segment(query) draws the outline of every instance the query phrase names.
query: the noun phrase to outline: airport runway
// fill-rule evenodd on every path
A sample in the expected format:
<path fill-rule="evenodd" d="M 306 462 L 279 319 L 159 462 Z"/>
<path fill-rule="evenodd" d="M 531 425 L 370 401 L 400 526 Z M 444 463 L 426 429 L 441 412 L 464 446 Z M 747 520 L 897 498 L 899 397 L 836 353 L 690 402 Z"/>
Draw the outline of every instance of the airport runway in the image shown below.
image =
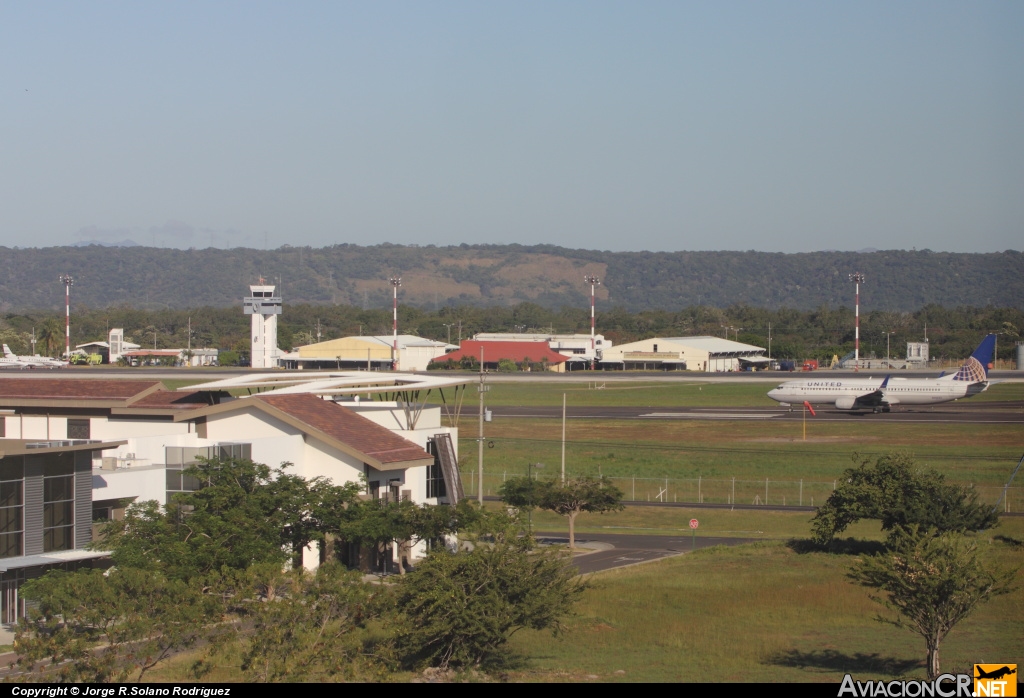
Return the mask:
<path fill-rule="evenodd" d="M 843 421 L 857 423 L 889 422 L 912 423 L 955 423 L 1024 424 L 1024 402 L 983 402 L 971 403 L 964 401 L 933 406 L 895 407 L 889 413 L 853 412 L 824 407 L 815 407 L 816 416 L 807 415 L 807 420 Z M 573 420 L 602 419 L 655 421 L 781 421 L 802 420 L 804 416 L 801 408 L 767 407 L 566 407 L 566 417 Z M 490 408 L 495 420 L 524 418 L 561 419 L 562 407 L 531 407 L 495 406 Z M 476 408 L 463 407 L 462 419 L 471 419 L 478 414 Z"/>
<path fill-rule="evenodd" d="M 588 574 L 665 558 L 690 552 L 693 546 L 698 549 L 720 545 L 739 545 L 761 539 L 696 536 L 692 539 L 690 535 L 669 536 L 641 534 L 584 533 L 576 535 L 577 545 L 590 544 L 599 549 L 593 552 L 575 556 L 573 562 L 581 574 Z M 568 545 L 568 539 L 564 533 L 537 533 L 537 540 L 543 543 Z"/>

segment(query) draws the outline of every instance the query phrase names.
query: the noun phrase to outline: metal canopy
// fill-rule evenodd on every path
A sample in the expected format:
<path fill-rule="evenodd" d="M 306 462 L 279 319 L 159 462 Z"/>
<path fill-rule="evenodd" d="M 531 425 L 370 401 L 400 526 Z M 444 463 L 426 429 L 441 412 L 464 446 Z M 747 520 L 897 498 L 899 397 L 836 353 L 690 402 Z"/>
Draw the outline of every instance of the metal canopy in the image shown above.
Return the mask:
<path fill-rule="evenodd" d="M 400 404 L 405 412 L 407 430 L 414 430 L 431 391 L 438 390 L 445 411 L 453 427 L 457 426 L 459 411 L 466 385 L 475 382 L 470 377 L 428 376 L 404 373 L 356 372 L 279 373 L 263 373 L 240 376 L 178 388 L 179 392 L 242 390 L 260 392 L 271 391 L 275 394 L 312 394 L 324 397 L 378 393 L 386 400 Z M 453 388 L 454 400 L 450 402 L 444 395 L 444 388 Z"/>

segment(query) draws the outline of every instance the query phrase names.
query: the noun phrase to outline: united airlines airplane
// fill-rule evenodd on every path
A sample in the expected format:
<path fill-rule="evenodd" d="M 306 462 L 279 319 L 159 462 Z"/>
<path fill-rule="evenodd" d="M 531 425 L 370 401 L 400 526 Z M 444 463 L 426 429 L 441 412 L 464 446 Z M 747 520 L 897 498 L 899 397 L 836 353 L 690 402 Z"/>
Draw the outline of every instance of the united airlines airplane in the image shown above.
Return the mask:
<path fill-rule="evenodd" d="M 935 378 L 895 378 L 888 376 L 883 379 L 812 379 L 789 381 L 768 392 L 768 396 L 783 405 L 798 404 L 805 402 L 812 404 L 834 404 L 838 410 L 867 410 L 889 412 L 892 405 L 928 405 L 952 401 L 981 393 L 988 388 L 988 372 L 994 357 L 996 335 L 989 334 L 956 373 Z"/>

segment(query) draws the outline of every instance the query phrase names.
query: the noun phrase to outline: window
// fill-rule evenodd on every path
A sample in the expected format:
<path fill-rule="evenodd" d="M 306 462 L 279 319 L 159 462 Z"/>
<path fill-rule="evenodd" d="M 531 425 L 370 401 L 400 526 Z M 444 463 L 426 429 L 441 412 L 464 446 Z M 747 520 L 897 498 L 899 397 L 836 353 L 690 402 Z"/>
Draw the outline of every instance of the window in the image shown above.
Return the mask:
<path fill-rule="evenodd" d="M 23 554 L 24 511 L 23 502 L 24 471 L 22 457 L 0 459 L 0 558 L 19 556 Z"/>
<path fill-rule="evenodd" d="M 426 495 L 428 498 L 437 497 L 443 497 L 447 496 L 446 488 L 441 465 L 438 458 L 435 456 L 435 462 L 427 467 L 427 491 Z"/>
<path fill-rule="evenodd" d="M 43 468 L 43 552 L 74 549 L 74 455 L 69 453 L 48 455 Z"/>
<path fill-rule="evenodd" d="M 173 495 L 182 492 L 191 492 L 199 490 L 202 484 L 199 479 L 184 472 L 191 466 L 199 463 L 200 459 L 251 459 L 251 443 L 225 443 L 207 447 L 165 447 L 165 460 L 166 468 L 165 472 L 167 501 L 171 501 Z"/>
<path fill-rule="evenodd" d="M 90 419 L 69 419 L 67 421 L 67 439 L 91 439 Z"/>

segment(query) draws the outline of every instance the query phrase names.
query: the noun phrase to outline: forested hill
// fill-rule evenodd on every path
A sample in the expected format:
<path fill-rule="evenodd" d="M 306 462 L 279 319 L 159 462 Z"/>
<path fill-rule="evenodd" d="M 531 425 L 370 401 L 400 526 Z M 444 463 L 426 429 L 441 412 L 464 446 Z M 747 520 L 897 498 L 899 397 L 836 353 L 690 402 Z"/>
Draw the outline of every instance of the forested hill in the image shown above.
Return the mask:
<path fill-rule="evenodd" d="M 861 304 L 866 308 L 913 311 L 926 305 L 1024 307 L 1024 253 L 1013 251 L 983 254 L 938 253 L 929 251 L 825 252 L 794 254 L 752 252 L 614 252 L 569 249 L 552 246 L 493 245 L 446 247 L 381 245 L 366 247 L 347 245 L 319 248 L 285 246 L 276 250 L 230 249 L 179 250 L 141 247 L 75 247 L 12 249 L 0 247 L 0 311 L 63 308 L 63 290 L 57 278 L 64 273 L 74 276 L 73 303 L 96 308 L 125 305 L 149 309 L 239 305 L 248 287 L 261 276 L 281 285 L 285 303 L 344 304 L 367 308 L 391 305 L 388 276 L 402 276 L 401 303 L 433 309 L 447 305 L 495 306 L 529 301 L 551 308 L 588 303 L 589 290 L 583 276 L 596 274 L 603 282 L 597 293 L 601 305 L 635 311 L 651 309 L 673 310 L 692 305 L 810 308 L 853 305 L 853 286 L 847 277 L 854 271 L 865 273 Z"/>

